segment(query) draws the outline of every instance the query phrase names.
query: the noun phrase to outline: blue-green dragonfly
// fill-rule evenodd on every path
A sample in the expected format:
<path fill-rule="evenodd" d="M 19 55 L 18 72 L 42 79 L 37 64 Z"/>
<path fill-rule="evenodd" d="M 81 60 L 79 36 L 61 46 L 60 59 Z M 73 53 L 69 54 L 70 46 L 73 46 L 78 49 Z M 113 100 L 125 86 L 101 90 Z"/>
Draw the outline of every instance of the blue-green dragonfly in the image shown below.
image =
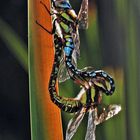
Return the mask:
<path fill-rule="evenodd" d="M 85 77 L 89 79 L 87 80 L 89 81 L 82 83 L 83 88 L 76 98 L 67 98 L 59 96 L 58 96 L 56 88 L 56 82 L 61 63 L 61 60 L 64 59 L 63 54 L 63 48 L 66 46 L 62 43 L 64 42 L 64 38 L 62 35 L 62 28 L 60 27 L 60 23 L 58 22 L 58 18 L 56 13 L 50 13 L 50 15 L 53 15 L 54 20 L 54 24 L 52 25 L 56 28 L 53 28 L 54 32 L 50 32 L 37 22 L 40 26 L 50 34 L 54 34 L 55 52 L 55 57 L 49 85 L 49 90 L 51 99 L 58 107 L 64 111 L 71 113 L 76 113 L 76 116 L 70 122 L 68 126 L 66 138 L 70 140 L 76 131 L 86 112 L 89 112 L 89 123 L 90 121 L 90 120 L 94 120 L 93 115 L 96 109 L 96 107 L 100 104 L 101 96 L 102 98 L 102 93 L 100 92 L 104 92 L 107 95 L 111 95 L 114 90 L 113 89 L 112 91 L 111 85 L 114 89 L 114 82 L 112 78 L 106 73 L 103 71 L 94 71 L 89 68 L 90 67 L 83 69 L 85 70 L 80 70 L 81 75 L 85 78 Z M 113 108 L 114 107 L 109 107 L 110 112 L 106 111 L 106 113 L 103 112 L 101 116 L 104 116 L 106 117 L 102 117 L 97 121 L 105 120 L 110 117 L 111 117 L 111 114 L 108 118 L 105 114 L 109 114 L 112 112 Z M 95 91 L 94 102 L 91 97 L 90 88 L 92 87 L 94 88 L 96 92 Z M 87 129 L 91 129 L 87 131 L 86 137 L 89 137 L 89 135 L 91 131 L 94 131 L 94 127 L 88 125 Z M 84 92 L 86 92 L 86 103 L 82 103 L 82 97 Z M 109 89 L 105 82 L 109 82 L 110 87 Z M 44 4 L 41 2 L 45 7 L 48 12 L 49 12 Z M 71 42 L 69 39 L 67 43 Z M 113 113 L 114 115 L 117 111 L 115 109 L 115 113 Z M 118 106 L 114 108 L 117 108 L 119 110 Z M 85 75 L 87 74 L 87 71 L 89 75 Z M 93 122 L 93 126 L 95 126 L 94 124 Z M 90 137 L 94 137 L 92 136 L 90 136 Z M 88 87 L 87 85 L 88 82 Z M 112 93 L 110 94 L 107 93 Z"/>
<path fill-rule="evenodd" d="M 90 80 L 99 77 L 103 77 L 110 85 L 110 89 L 105 91 L 106 95 L 112 95 L 115 89 L 115 86 L 113 78 L 108 74 L 102 70 L 94 71 L 96 70 L 88 71 L 83 71 L 76 68 L 77 67 L 73 65 L 76 64 L 75 53 L 73 52 L 78 52 L 79 44 L 79 35 L 78 30 L 81 26 L 81 28 L 85 28 L 87 27 L 88 7 L 88 0 L 83 0 L 81 6 L 78 16 L 76 15 L 74 10 L 72 8 L 68 0 L 58 0 L 56 1 L 52 0 L 53 5 L 52 3 L 51 13 L 48 9 L 44 3 L 42 1 L 41 3 L 45 8 L 50 15 L 52 15 L 53 21 L 53 27 L 52 31 L 49 31 L 37 22 L 38 26 L 39 25 L 50 34 L 59 34 L 60 37 L 62 42 L 63 42 L 63 50 L 64 50 L 62 54 L 63 54 L 60 61 L 61 61 L 58 75 L 60 75 L 59 77 L 62 81 L 66 80 L 62 78 L 63 73 L 65 73 L 64 70 L 63 64 L 66 64 L 67 70 L 72 79 L 77 83 L 83 86 L 89 87 L 90 86 L 89 83 Z M 67 75 L 69 74 L 65 74 L 65 76 Z"/>

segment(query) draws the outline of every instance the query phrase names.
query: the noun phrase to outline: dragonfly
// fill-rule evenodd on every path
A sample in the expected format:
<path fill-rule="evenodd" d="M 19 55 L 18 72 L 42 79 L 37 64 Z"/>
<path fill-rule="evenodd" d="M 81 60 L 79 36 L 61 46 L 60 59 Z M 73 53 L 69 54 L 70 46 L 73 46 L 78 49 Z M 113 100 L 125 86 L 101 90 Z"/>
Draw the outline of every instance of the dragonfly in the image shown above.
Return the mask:
<path fill-rule="evenodd" d="M 85 107 L 84 105 L 78 112 L 76 112 L 74 117 L 69 121 L 66 132 L 66 136 L 65 140 L 71 140 L 74 135 L 77 131 L 78 128 L 84 117 L 87 112 L 88 114 L 88 118 L 87 131 L 85 136 L 85 140 L 95 140 L 95 134 L 96 126 L 105 121 L 111 118 L 115 115 L 119 113 L 121 110 L 121 106 L 116 104 L 114 104 L 107 106 L 103 107 L 100 100 L 100 104 L 97 105 L 95 101 L 92 101 L 91 96 L 91 89 L 89 89 L 88 92 L 88 99 Z M 101 91 L 95 88 L 96 94 L 97 96 L 97 92 L 99 95 Z M 102 111 L 99 112 L 98 110 L 100 107 Z M 80 92 L 79 94 L 81 94 Z"/>
<path fill-rule="evenodd" d="M 112 117 L 118 113 L 121 109 L 122 108 L 118 105 L 111 105 L 105 109 L 106 108 L 104 108 L 102 113 L 98 116 L 97 113 L 97 107 L 100 105 L 102 96 L 102 92 L 105 91 L 103 88 L 107 88 L 107 86 L 105 82 L 106 80 L 101 77 L 102 78 L 95 79 L 90 83 L 88 84 L 94 84 L 95 93 L 94 98 L 94 102 L 91 94 L 91 88 L 88 89 L 82 88 L 76 98 L 67 98 L 59 96 L 56 89 L 56 83 L 58 76 L 57 77 L 58 74 L 63 47 L 62 43 L 61 38 L 58 34 L 55 34 L 54 39 L 55 39 L 54 42 L 58 45 L 55 45 L 55 54 L 53 68 L 51 74 L 49 85 L 49 90 L 51 99 L 58 107 L 64 111 L 71 113 L 76 113 L 75 117 L 71 119 L 68 125 L 66 133 L 66 140 L 71 140 L 72 136 L 73 137 L 77 130 L 82 120 L 87 112 L 89 112 L 88 123 L 86 135 L 85 140 L 94 140 L 95 138 L 95 133 L 96 125 L 97 125 L 106 120 Z M 82 98 L 85 92 L 86 92 L 86 104 L 85 104 L 82 102 Z M 86 70 L 91 68 L 85 68 Z M 102 83 L 102 86 L 98 86 L 101 85 Z M 99 83 L 99 85 L 96 84 Z"/>
<path fill-rule="evenodd" d="M 88 16 L 87 14 L 83 14 L 84 8 L 83 10 L 83 6 L 81 6 L 78 16 L 76 14 L 69 2 L 68 0 L 51 0 L 52 4 L 51 11 L 49 11 L 46 5 L 41 1 L 40 2 L 45 8 L 48 13 L 52 16 L 53 22 L 52 20 L 53 26 L 52 32 L 45 29 L 49 34 L 53 34 L 58 31 L 61 36 L 62 39 L 63 37 L 63 42 L 65 42 L 64 47 L 67 43 L 69 45 L 70 42 L 72 42 L 74 47 L 72 54 L 71 62 L 74 69 L 77 65 L 77 60 L 80 54 L 80 48 L 79 50 L 80 42 L 78 28 L 87 28 L 88 24 L 88 22 L 86 22 L 87 18 L 86 16 Z M 64 57 L 66 50 L 63 52 L 63 56 L 61 59 L 59 74 L 59 81 L 62 82 L 63 82 L 70 78 L 67 70 L 66 69 L 65 57 Z M 61 29 L 57 30 L 56 22 L 60 23 Z M 43 28 L 41 24 L 38 23 L 38 21 L 36 21 L 38 25 L 39 25 Z M 89 2 L 87 0 L 85 1 Z M 85 11 L 86 13 L 88 12 L 86 11 Z M 82 23 L 84 22 L 85 24 Z M 82 3 L 81 5 L 83 5 Z M 88 11 L 88 8 L 87 9 Z"/>
<path fill-rule="evenodd" d="M 77 97 L 73 98 L 68 98 L 62 97 L 57 94 L 56 86 L 56 82 L 58 77 L 58 75 L 63 54 L 63 50 L 66 56 L 66 52 L 64 51 L 65 45 L 68 41 L 68 46 L 70 42 L 70 46 L 73 40 L 69 40 L 70 38 L 74 36 L 71 36 L 68 34 L 66 34 L 70 36 L 67 36 L 69 38 L 64 38 L 62 30 L 59 20 L 63 23 L 65 19 L 61 20 L 58 18 L 57 11 L 54 10 L 54 13 L 50 13 L 50 12 L 42 2 L 41 3 L 43 4 L 50 15 L 52 15 L 54 19 L 53 29 L 51 32 L 45 29 L 42 25 L 37 22 L 38 26 L 39 25 L 49 33 L 54 35 L 55 52 L 55 56 L 53 66 L 52 72 L 50 77 L 49 88 L 50 95 L 52 102 L 56 104 L 58 107 L 64 111 L 71 113 L 76 113 L 76 115 L 69 123 L 68 128 L 66 134 L 66 138 L 67 140 L 72 138 L 75 133 L 85 114 L 89 112 L 89 117 L 86 136 L 87 139 L 96 137 L 94 136 L 94 132 L 97 124 L 108 119 L 109 118 L 114 115 L 117 114 L 117 110 L 121 109 L 117 106 L 112 106 L 107 108 L 107 110 L 104 109 L 104 112 L 101 113 L 100 117 L 97 116 L 97 108 L 99 105 L 101 101 L 102 97 L 102 92 L 105 92 L 106 95 L 111 95 L 113 90 L 114 90 L 114 81 L 108 74 L 103 71 L 96 71 L 90 70 L 89 66 L 83 70 L 76 70 L 81 74 L 79 75 L 83 78 L 82 80 L 86 78 L 89 80 L 87 82 L 83 81 L 82 86 L 83 84 L 83 87 Z M 94 87 L 95 91 L 94 102 L 92 97 L 91 96 L 91 87 Z M 82 100 L 83 96 L 86 91 L 86 103 L 83 103 Z M 62 3 L 61 7 L 65 5 L 69 9 L 71 5 Z M 58 6 L 60 8 L 60 3 L 55 2 L 54 6 Z M 105 82 L 109 82 L 111 88 L 108 89 L 108 87 Z M 59 11 L 59 15 L 64 14 Z M 73 56 L 71 52 L 70 57 Z M 95 122 L 94 120 L 96 120 L 96 124 Z M 66 57 L 63 57 L 64 58 L 66 59 Z M 75 78 L 76 76 L 72 77 Z M 93 125 L 88 125 L 91 124 Z"/>
<path fill-rule="evenodd" d="M 69 113 L 73 113 L 78 112 L 82 108 L 88 104 L 90 105 L 91 103 L 91 96 L 89 92 L 88 94 L 89 89 L 86 89 L 83 87 L 77 97 L 73 98 L 66 98 L 58 95 L 56 88 L 56 82 L 58 77 L 58 73 L 60 64 L 60 61 L 63 49 L 62 41 L 60 36 L 58 35 L 60 34 L 55 34 L 54 37 L 54 42 L 58 45 L 55 45 L 55 54 L 53 66 L 50 78 L 49 85 L 48 90 L 49 88 L 50 97 L 53 103 L 55 104 L 62 110 Z M 92 79 L 91 83 L 89 83 L 92 87 L 96 88 L 96 91 L 98 91 L 98 90 L 103 92 L 107 90 L 108 86 L 106 84 L 106 80 L 102 78 L 98 77 L 98 79 Z M 99 103 L 102 96 L 101 94 L 98 94 L 98 92 L 95 92 L 95 96 L 94 99 L 97 104 Z M 86 90 L 87 90 L 86 101 L 87 99 L 86 105 L 82 102 L 82 98 L 85 91 Z"/>
<path fill-rule="evenodd" d="M 56 83 L 58 76 L 59 70 L 61 63 L 62 54 L 63 50 L 63 39 L 61 33 L 59 32 L 60 30 L 60 25 L 56 20 L 55 23 L 56 30 L 54 34 L 54 40 L 55 54 L 53 66 L 51 74 L 49 83 L 49 87 L 48 87 L 50 95 L 52 102 L 58 106 L 58 107 L 64 111 L 71 113 L 76 112 L 81 109 L 84 105 L 81 101 L 83 90 L 81 90 L 81 97 L 80 95 L 75 98 L 67 98 L 59 96 L 56 89 Z M 98 86 L 102 91 L 106 91 L 108 90 L 106 85 L 104 84 L 106 81 L 106 79 L 104 77 L 100 76 L 97 78 L 95 78 L 91 79 L 90 85 L 93 86 L 97 86 L 97 82 L 99 84 Z M 37 22 L 45 31 L 50 32 L 42 26 L 42 25 Z M 84 71 L 83 72 L 88 69 L 90 68 L 86 68 L 82 70 Z M 42 2 L 41 3 L 45 6 Z M 84 90 L 84 87 L 83 88 Z"/>
<path fill-rule="evenodd" d="M 72 8 L 68 0 L 58 0 L 56 1 L 52 0 L 53 6 L 52 11 L 50 12 L 45 4 L 41 1 L 40 2 L 45 8 L 49 14 L 53 17 L 53 27 L 52 31 L 49 31 L 36 21 L 36 23 L 49 33 L 53 35 L 56 33 L 57 35 L 58 33 L 60 37 L 62 42 L 63 42 L 63 52 L 64 56 L 62 56 L 60 61 L 61 61 L 60 65 L 63 65 L 64 61 L 65 62 L 68 72 L 72 79 L 77 83 L 83 86 L 87 85 L 86 86 L 86 88 L 90 87 L 89 82 L 92 79 L 94 79 L 98 77 L 102 77 L 108 81 L 111 86 L 110 85 L 110 90 L 106 90 L 106 95 L 112 95 L 115 89 L 114 81 L 112 77 L 102 70 L 94 71 L 89 71 L 91 72 L 84 71 L 84 72 L 78 69 L 77 68 L 77 67 L 73 65 L 73 63 L 74 61 L 76 65 L 76 60 L 73 56 L 75 50 L 77 52 L 79 45 L 74 45 L 78 42 L 79 38 L 78 27 L 79 29 L 81 24 L 82 28 L 87 27 L 87 18 L 88 4 L 88 0 L 83 0 L 81 6 L 79 14 L 78 13 L 78 17 L 75 12 Z M 59 73 L 63 72 L 62 71 L 61 66 L 59 69 Z M 53 43 L 56 45 L 58 44 Z"/>
<path fill-rule="evenodd" d="M 76 99 L 62 97 L 58 95 L 56 88 L 56 83 L 58 75 L 59 68 L 60 64 L 60 61 L 62 53 L 63 48 L 62 47 L 63 45 L 62 44 L 61 37 L 56 34 L 55 35 L 54 42 L 58 45 L 55 45 L 55 54 L 53 66 L 50 78 L 49 85 L 48 90 L 49 88 L 50 97 L 53 103 L 57 105 L 58 107 L 64 111 L 71 113 L 76 112 L 82 107 L 82 104 L 80 100 Z"/>
<path fill-rule="evenodd" d="M 92 98 L 91 93 L 91 88 L 88 89 L 82 88 L 76 98 L 68 98 L 62 97 L 57 94 L 56 85 L 57 76 L 59 68 L 61 56 L 62 46 L 61 38 L 56 34 L 55 35 L 55 40 L 54 40 L 57 45 L 55 45 L 55 55 L 53 67 L 50 79 L 49 86 L 50 95 L 51 99 L 58 107 L 64 111 L 71 113 L 75 113 L 75 114 L 74 118 L 71 119 L 68 125 L 66 133 L 66 140 L 71 140 L 72 136 L 73 137 L 77 130 L 86 113 L 89 113 L 88 119 L 88 123 L 86 135 L 85 140 L 94 140 L 95 138 L 95 133 L 96 125 L 97 125 L 106 120 L 107 120 L 117 114 L 121 109 L 122 108 L 118 105 L 111 105 L 106 108 L 107 109 L 103 108 L 103 110 L 99 116 L 98 115 L 97 108 L 101 103 L 103 88 L 107 88 L 107 86 L 105 82 L 107 80 L 100 78 L 102 79 L 94 79 L 94 83 L 93 81 L 89 84 L 97 83 L 101 84 L 102 82 L 102 86 L 100 86 L 96 84 L 94 84 L 95 93 L 94 98 Z M 84 103 L 82 102 L 82 98 L 85 92 L 86 92 L 86 103 Z"/>

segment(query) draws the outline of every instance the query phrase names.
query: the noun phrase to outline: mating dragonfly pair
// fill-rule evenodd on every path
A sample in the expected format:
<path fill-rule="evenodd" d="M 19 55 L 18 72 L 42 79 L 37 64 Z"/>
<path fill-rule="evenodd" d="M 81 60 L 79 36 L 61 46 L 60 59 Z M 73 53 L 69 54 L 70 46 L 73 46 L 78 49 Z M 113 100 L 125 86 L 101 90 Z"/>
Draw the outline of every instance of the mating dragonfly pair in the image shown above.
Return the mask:
<path fill-rule="evenodd" d="M 76 131 L 78 127 L 86 112 L 89 112 L 89 122 L 92 118 L 92 122 L 94 122 L 93 112 L 98 108 L 96 107 L 100 104 L 102 97 L 102 93 L 105 93 L 107 95 L 112 95 L 115 89 L 114 81 L 112 77 L 103 70 L 99 70 L 95 71 L 92 67 L 87 67 L 81 70 L 77 68 L 77 56 L 79 56 L 80 39 L 78 29 L 86 29 L 88 25 L 87 18 L 88 20 L 88 0 L 82 0 L 81 8 L 77 16 L 71 5 L 68 0 L 52 0 L 51 2 L 52 4 L 51 11 L 49 11 L 46 5 L 41 1 L 39 2 L 43 5 L 47 12 L 52 18 L 53 29 L 50 31 L 45 28 L 37 21 L 36 22 L 37 24 L 50 34 L 54 35 L 55 56 L 51 76 L 50 75 L 49 90 L 51 99 L 58 107 L 64 111 L 71 113 L 76 113 L 76 117 L 69 122 L 66 138 L 68 140 L 70 140 Z M 74 80 L 75 84 L 76 83 L 83 87 L 81 91 L 76 98 L 68 98 L 62 97 L 57 94 L 56 85 L 57 78 L 59 78 L 59 81 L 63 82 L 69 78 L 69 77 Z M 108 114 L 113 111 L 113 114 L 116 114 L 116 109 L 114 113 L 114 107 L 109 107 L 108 110 L 101 114 L 101 116 L 105 116 L 98 120 L 102 121 L 107 119 Z M 91 137 L 90 139 L 94 137 L 90 133 L 92 129 L 89 131 L 87 131 L 86 138 Z M 86 96 L 86 102 L 82 102 L 82 99 L 85 92 Z M 94 88 L 95 93 L 94 97 L 92 97 L 91 88 Z M 96 119 L 97 121 L 97 114 Z M 92 127 L 87 127 L 90 128 Z"/>

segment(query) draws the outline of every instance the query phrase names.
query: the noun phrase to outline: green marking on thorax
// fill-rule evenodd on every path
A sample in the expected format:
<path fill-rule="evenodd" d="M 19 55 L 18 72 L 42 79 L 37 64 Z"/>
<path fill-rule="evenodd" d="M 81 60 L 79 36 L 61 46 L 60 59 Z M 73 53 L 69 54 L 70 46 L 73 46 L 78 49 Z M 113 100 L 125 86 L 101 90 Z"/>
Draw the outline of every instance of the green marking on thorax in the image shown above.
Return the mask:
<path fill-rule="evenodd" d="M 67 38 L 71 38 L 71 35 L 68 35 L 68 34 L 63 37 Z"/>
<path fill-rule="evenodd" d="M 67 46 L 71 45 L 71 42 L 66 42 L 66 46 Z"/>
<path fill-rule="evenodd" d="M 70 16 L 66 13 L 65 14 L 64 12 L 60 15 L 68 21 L 71 22 L 73 22 L 73 21 Z"/>
<path fill-rule="evenodd" d="M 60 22 L 61 27 L 63 28 L 66 33 L 70 32 L 69 31 L 69 26 L 63 22 Z"/>

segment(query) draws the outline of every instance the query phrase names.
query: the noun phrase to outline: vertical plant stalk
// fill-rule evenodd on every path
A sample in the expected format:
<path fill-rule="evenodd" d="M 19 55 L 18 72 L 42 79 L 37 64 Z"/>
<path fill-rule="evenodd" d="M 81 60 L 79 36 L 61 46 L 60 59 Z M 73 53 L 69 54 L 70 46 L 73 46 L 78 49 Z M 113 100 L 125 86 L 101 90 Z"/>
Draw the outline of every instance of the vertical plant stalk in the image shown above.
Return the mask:
<path fill-rule="evenodd" d="M 30 106 L 31 128 L 31 134 L 32 140 L 62 140 L 63 138 L 61 120 L 60 110 L 52 103 L 50 97 L 48 89 L 48 85 L 51 72 L 54 59 L 53 37 L 44 30 L 41 28 L 36 24 L 36 20 L 42 25 L 46 28 L 51 31 L 52 29 L 52 24 L 50 15 L 48 14 L 44 8 L 40 3 L 40 0 L 29 0 L 28 3 L 28 11 L 29 13 L 28 18 L 29 24 L 28 22 L 29 36 L 29 45 L 28 43 L 29 51 L 29 78 Z M 50 0 L 42 0 L 47 6 L 49 10 L 50 8 Z"/>

